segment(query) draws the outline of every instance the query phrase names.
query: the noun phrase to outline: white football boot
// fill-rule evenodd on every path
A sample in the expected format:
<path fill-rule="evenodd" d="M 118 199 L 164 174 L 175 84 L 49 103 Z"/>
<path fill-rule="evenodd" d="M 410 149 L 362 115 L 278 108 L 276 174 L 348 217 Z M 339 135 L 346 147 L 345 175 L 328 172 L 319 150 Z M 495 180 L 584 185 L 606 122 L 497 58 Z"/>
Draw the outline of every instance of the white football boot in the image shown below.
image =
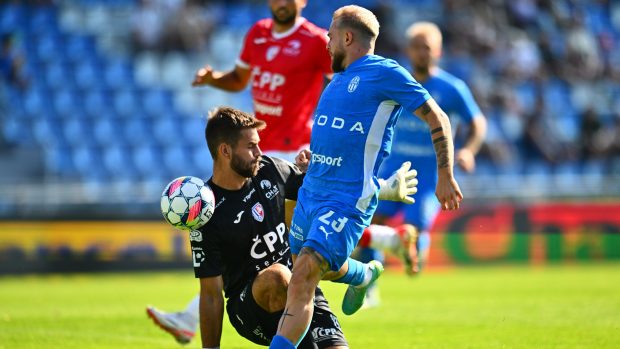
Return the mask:
<path fill-rule="evenodd" d="M 151 306 L 147 306 L 146 310 L 147 314 L 154 322 L 157 325 L 162 329 L 172 335 L 176 340 L 178 342 L 182 344 L 186 344 L 190 342 L 195 335 L 198 324 L 197 319 L 192 315 L 183 312 L 167 313 L 157 309 L 157 308 Z"/>

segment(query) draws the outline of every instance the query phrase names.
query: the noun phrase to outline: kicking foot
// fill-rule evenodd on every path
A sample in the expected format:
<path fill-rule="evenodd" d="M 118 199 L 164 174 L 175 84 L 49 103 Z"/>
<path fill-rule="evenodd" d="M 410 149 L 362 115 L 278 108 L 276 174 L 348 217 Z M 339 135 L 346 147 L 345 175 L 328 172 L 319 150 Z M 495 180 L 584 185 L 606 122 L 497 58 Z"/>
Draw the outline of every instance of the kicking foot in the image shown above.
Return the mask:
<path fill-rule="evenodd" d="M 379 261 L 373 260 L 368 263 L 369 267 L 372 272 L 372 277 L 370 281 L 367 285 L 363 286 L 355 286 L 349 285 L 343 299 L 342 308 L 343 313 L 347 315 L 351 315 L 358 311 L 362 307 L 367 291 L 376 281 L 384 271 L 384 267 Z"/>

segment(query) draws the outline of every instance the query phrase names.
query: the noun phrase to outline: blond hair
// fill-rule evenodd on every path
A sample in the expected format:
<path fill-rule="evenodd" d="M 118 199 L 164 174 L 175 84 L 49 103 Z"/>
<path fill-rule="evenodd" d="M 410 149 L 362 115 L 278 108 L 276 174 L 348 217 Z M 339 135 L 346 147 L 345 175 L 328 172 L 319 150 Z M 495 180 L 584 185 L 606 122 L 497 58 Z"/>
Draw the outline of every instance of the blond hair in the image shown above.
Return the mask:
<path fill-rule="evenodd" d="M 431 22 L 417 22 L 408 27 L 406 34 L 407 38 L 410 40 L 419 35 L 422 35 L 428 38 L 431 42 L 436 43 L 440 48 L 442 45 L 442 34 L 438 26 Z"/>
<path fill-rule="evenodd" d="M 340 28 L 345 27 L 351 28 L 364 36 L 368 39 L 370 44 L 371 44 L 375 41 L 379 34 L 379 23 L 375 15 L 368 9 L 355 5 L 349 5 L 337 9 L 333 14 L 332 22 L 333 21 L 339 20 L 338 25 Z"/>

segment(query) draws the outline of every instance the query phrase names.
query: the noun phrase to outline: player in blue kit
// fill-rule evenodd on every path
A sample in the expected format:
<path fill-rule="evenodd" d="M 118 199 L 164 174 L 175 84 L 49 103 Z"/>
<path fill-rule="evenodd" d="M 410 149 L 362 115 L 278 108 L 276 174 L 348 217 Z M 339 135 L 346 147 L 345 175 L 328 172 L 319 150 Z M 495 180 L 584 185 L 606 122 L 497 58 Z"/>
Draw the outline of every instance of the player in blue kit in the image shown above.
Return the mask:
<path fill-rule="evenodd" d="M 310 147 L 312 158 L 303 184 L 298 193 L 298 200 L 289 237 L 291 250 L 295 260 L 287 295 L 287 301 L 276 335 L 271 342 L 270 348 L 294 348 L 307 330 L 312 316 L 313 291 L 321 278 L 349 284 L 343 302 L 343 313 L 351 315 L 361 307 L 367 288 L 375 282 L 383 270 L 382 264 L 374 261 L 365 265 L 349 257 L 365 229 L 369 224 L 377 205 L 379 184 L 376 175 L 383 159 L 390 151 L 394 126 L 400 115 L 405 111 L 404 119 L 414 114 L 428 124 L 436 154 L 438 171 L 436 194 L 442 208 L 448 210 L 458 209 L 463 196 L 453 174 L 453 148 L 451 127 L 447 116 L 422 86 L 418 84 L 408 72 L 394 61 L 374 55 L 374 44 L 379 32 L 379 24 L 374 14 L 365 8 L 351 5 L 340 8 L 334 12 L 328 35 L 330 39 L 328 49 L 332 58 L 332 68 L 336 74 L 321 96 L 315 114 Z"/>
<path fill-rule="evenodd" d="M 467 127 L 469 131 L 463 143 L 456 145 L 458 149 L 455 154 L 455 161 L 464 172 L 472 173 L 475 168 L 475 157 L 481 146 L 486 133 L 486 120 L 465 83 L 437 66 L 442 50 L 442 33 L 435 24 L 428 22 L 419 22 L 410 26 L 406 33 L 408 41 L 407 53 L 412 65 L 414 78 L 424 87 L 451 118 L 453 123 Z M 434 197 L 434 189 L 437 182 L 437 165 L 431 139 L 428 135 L 428 126 L 417 118 L 403 118 L 396 127 L 391 156 L 385 160 L 378 174 L 391 173 L 398 168 L 403 161 L 411 161 L 419 172 L 419 185 L 415 203 L 411 205 L 401 205 L 397 203 L 383 202 L 379 204 L 374 219 L 376 223 L 385 224 L 388 218 L 402 212 L 404 216 L 404 223 L 414 227 L 413 235 L 417 237 L 418 263 L 413 263 L 411 272 L 417 273 L 427 260 L 430 244 L 429 228 L 439 212 L 439 205 Z M 374 259 L 381 259 L 379 251 L 369 248 L 359 251 L 360 260 L 364 262 Z M 379 300 L 368 292 L 366 305 L 373 306 Z M 374 225 L 366 233 L 370 234 L 367 243 L 372 247 L 373 231 Z"/>

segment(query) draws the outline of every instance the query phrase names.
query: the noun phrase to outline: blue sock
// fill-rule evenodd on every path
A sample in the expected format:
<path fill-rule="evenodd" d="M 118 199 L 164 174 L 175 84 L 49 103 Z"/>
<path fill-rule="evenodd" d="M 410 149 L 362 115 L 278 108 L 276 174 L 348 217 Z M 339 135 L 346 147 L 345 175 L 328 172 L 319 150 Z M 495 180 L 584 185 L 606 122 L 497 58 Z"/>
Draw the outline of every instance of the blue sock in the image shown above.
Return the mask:
<path fill-rule="evenodd" d="M 361 262 L 348 257 L 348 269 L 345 275 L 340 278 L 332 281 L 334 282 L 347 284 L 355 286 L 358 286 L 363 283 L 364 279 L 365 279 L 366 271 L 368 268 L 367 264 Z"/>
<path fill-rule="evenodd" d="M 296 347 L 292 342 L 285 337 L 284 337 L 280 335 L 275 335 L 277 336 L 274 336 L 270 344 L 269 348 L 272 349 L 295 349 Z"/>

